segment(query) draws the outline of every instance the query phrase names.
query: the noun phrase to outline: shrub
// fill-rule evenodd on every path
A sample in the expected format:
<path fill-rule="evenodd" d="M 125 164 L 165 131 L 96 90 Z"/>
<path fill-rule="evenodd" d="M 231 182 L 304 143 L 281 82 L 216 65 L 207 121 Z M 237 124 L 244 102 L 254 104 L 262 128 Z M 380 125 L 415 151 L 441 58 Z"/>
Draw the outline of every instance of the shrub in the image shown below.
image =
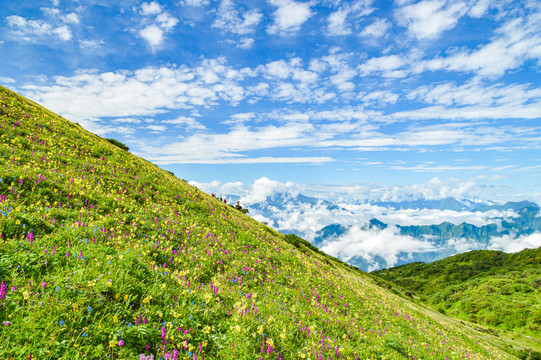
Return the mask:
<path fill-rule="evenodd" d="M 122 143 L 115 139 L 104 139 L 106 140 L 110 143 L 124 150 L 129 151 L 129 147 L 126 145 Z"/>

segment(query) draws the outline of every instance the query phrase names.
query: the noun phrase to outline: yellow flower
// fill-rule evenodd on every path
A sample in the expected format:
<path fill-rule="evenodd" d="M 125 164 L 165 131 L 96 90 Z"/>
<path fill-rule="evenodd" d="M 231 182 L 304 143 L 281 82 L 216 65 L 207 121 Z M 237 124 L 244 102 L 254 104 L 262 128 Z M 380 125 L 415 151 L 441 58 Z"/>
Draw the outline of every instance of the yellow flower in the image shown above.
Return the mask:
<path fill-rule="evenodd" d="M 118 316 L 116 315 L 114 315 L 113 320 L 114 323 L 118 322 Z"/>
<path fill-rule="evenodd" d="M 129 297 L 129 296 L 127 293 L 124 297 L 124 301 L 127 302 Z"/>
<path fill-rule="evenodd" d="M 154 297 L 150 296 L 147 296 L 143 301 L 144 304 L 146 304 Z"/>

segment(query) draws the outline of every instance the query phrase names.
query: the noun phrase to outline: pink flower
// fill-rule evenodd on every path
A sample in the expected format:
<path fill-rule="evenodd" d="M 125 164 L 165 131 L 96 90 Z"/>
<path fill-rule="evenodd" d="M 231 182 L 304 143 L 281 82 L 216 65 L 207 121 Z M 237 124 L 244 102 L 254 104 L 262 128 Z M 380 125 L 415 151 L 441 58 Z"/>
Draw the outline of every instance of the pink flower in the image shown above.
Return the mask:
<path fill-rule="evenodd" d="M 118 343 L 118 346 L 124 346 L 125 343 L 124 340 L 120 340 Z"/>
<path fill-rule="evenodd" d="M 6 280 L 2 280 L 0 284 L 0 299 L 5 299 L 7 291 L 7 287 L 5 281 Z"/>
<path fill-rule="evenodd" d="M 166 334 L 166 329 L 164 325 L 161 330 L 161 339 L 164 340 L 165 340 Z"/>
<path fill-rule="evenodd" d="M 47 284 L 45 283 L 47 282 L 42 282 L 41 285 L 42 288 L 45 288 Z"/>

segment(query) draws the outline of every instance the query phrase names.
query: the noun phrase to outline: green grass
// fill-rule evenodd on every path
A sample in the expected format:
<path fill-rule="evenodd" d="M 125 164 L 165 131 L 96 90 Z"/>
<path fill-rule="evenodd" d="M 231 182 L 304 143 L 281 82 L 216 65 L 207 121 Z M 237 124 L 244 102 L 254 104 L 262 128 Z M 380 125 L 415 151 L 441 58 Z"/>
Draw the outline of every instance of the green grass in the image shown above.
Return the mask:
<path fill-rule="evenodd" d="M 312 248 L 301 239 L 277 233 L 239 211 L 207 195 L 165 171 L 4 88 L 0 87 L 0 341 L 0 358 L 5 359 L 108 359 L 170 358 L 187 359 L 281 359 L 509 359 L 515 357 L 504 350 L 496 338 L 473 331 L 454 320 L 396 295 L 374 283 L 373 278 Z"/>

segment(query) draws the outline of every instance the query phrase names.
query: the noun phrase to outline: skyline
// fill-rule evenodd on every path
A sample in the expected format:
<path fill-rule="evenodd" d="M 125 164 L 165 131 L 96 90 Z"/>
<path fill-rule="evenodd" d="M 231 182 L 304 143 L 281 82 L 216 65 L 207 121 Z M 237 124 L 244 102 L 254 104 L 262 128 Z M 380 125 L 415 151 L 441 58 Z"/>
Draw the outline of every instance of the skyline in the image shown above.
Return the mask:
<path fill-rule="evenodd" d="M 53 1 L 10 2 L 0 9 L 0 51 L 3 55 L 0 83 L 101 136 L 114 138 L 128 145 L 131 151 L 187 180 L 203 184 L 215 183 L 248 186 L 263 178 L 311 189 L 345 187 L 350 192 L 356 189 L 400 189 L 425 195 L 419 188 L 441 187 L 439 194 L 455 193 L 501 201 L 523 198 L 541 202 L 541 94 L 539 68 L 541 61 L 541 4 L 531 1 L 398 1 L 384 4 L 368 1 L 302 1 L 280 0 L 235 2 L 230 0 L 140 1 Z"/>

